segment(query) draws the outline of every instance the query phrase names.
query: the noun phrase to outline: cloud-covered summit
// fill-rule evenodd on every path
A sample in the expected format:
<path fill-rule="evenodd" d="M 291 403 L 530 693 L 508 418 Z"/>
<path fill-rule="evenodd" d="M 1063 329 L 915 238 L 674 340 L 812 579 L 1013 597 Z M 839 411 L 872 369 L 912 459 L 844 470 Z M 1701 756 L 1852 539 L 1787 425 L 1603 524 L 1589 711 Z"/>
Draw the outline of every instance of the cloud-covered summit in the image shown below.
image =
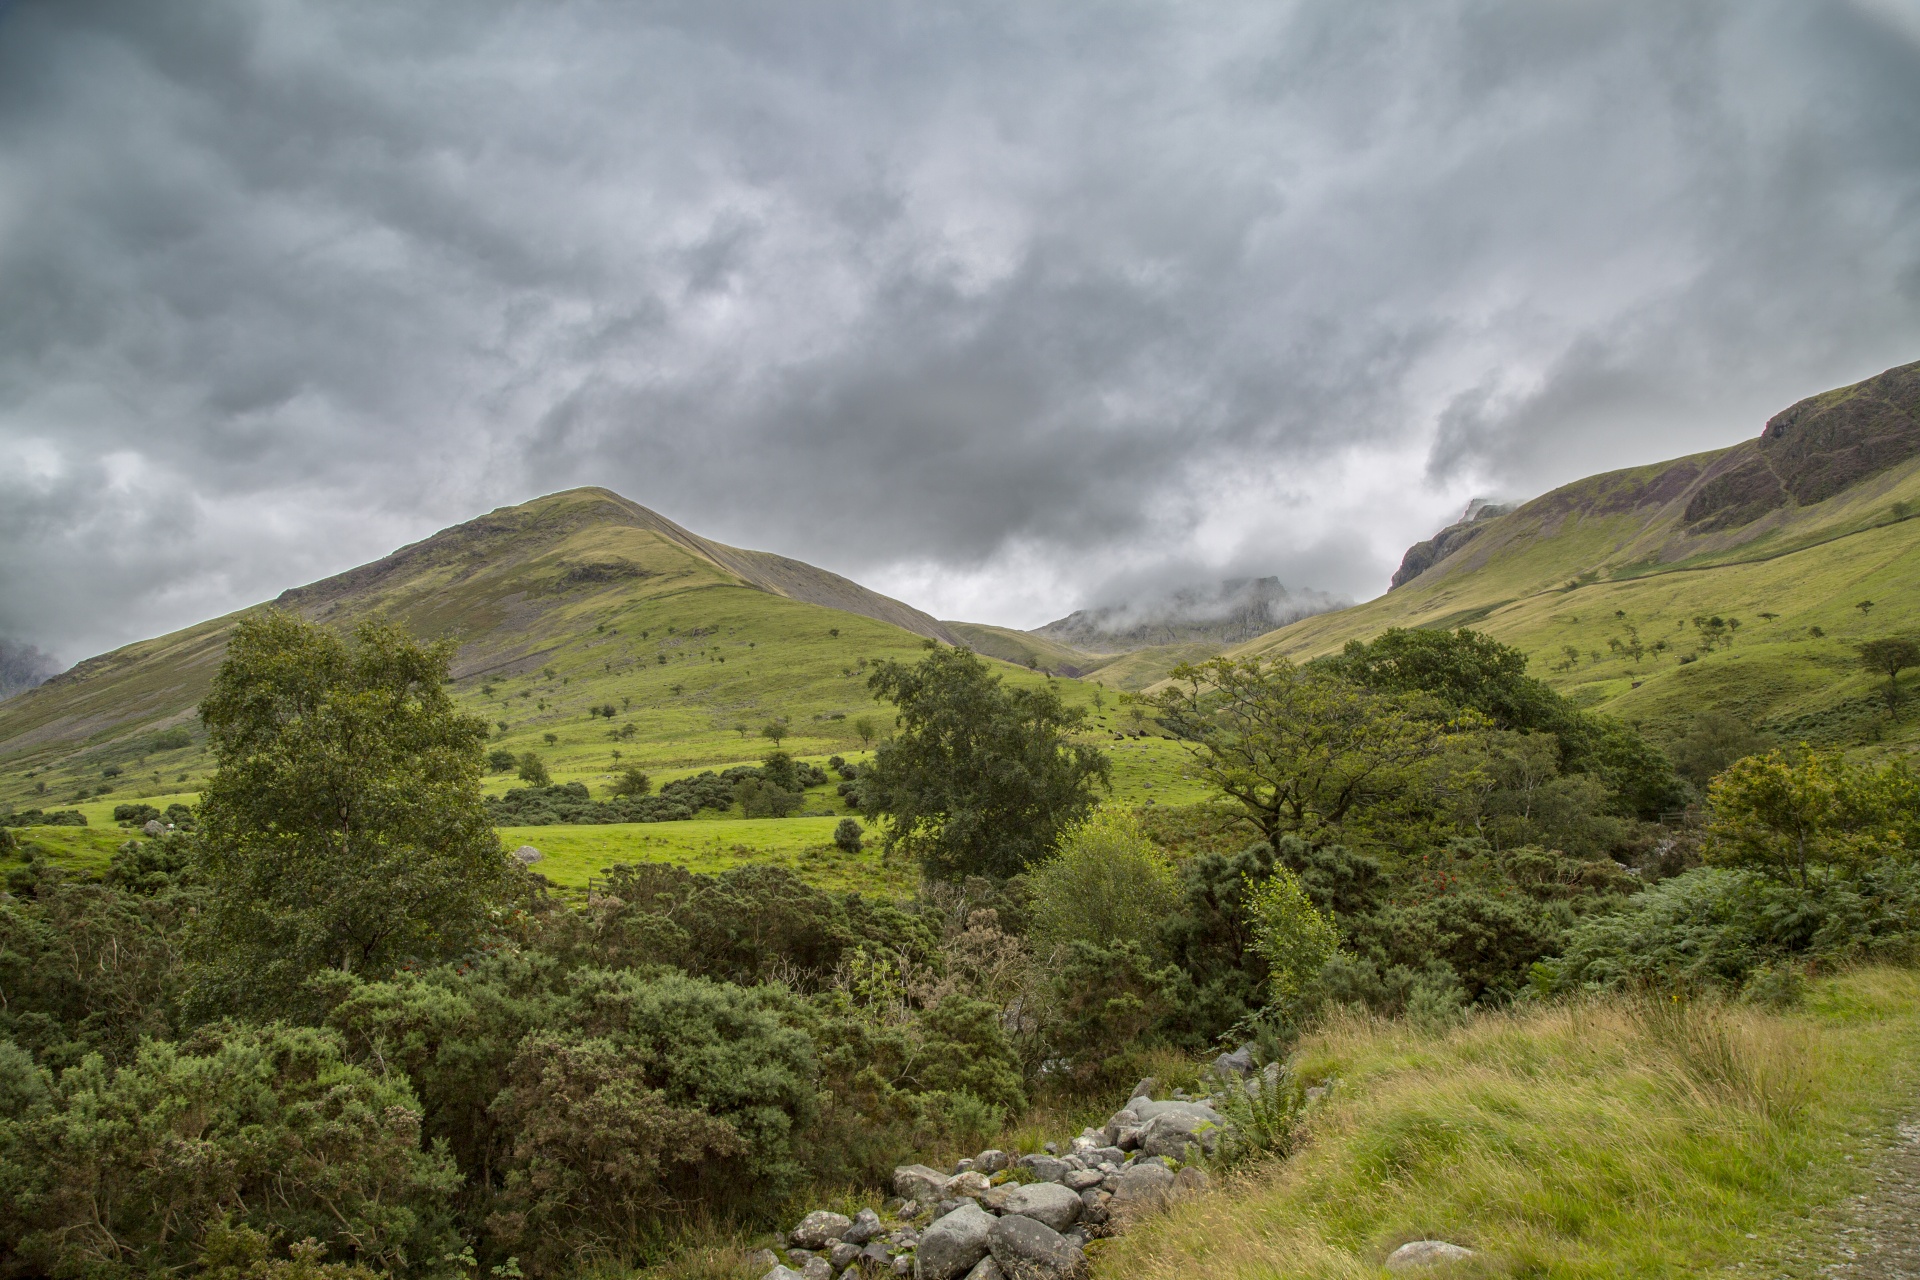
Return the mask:
<path fill-rule="evenodd" d="M 1591 471 L 1731 443 L 1788 402 L 1920 355 L 1920 14 L 1908 0 L 1790 3 L 1143 3 L 1101 7 L 854 0 L 631 6 L 600 2 L 226 0 L 186 7 L 97 0 L 21 0 L 0 17 L 0 635 L 72 658 L 278 593 L 497 505 L 584 483 L 608 486 L 709 537 L 814 561 L 943 616 L 1033 626 L 1113 579 L 1190 564 L 1365 596 L 1382 589 L 1401 552 L 1478 491 L 1527 494 Z"/>

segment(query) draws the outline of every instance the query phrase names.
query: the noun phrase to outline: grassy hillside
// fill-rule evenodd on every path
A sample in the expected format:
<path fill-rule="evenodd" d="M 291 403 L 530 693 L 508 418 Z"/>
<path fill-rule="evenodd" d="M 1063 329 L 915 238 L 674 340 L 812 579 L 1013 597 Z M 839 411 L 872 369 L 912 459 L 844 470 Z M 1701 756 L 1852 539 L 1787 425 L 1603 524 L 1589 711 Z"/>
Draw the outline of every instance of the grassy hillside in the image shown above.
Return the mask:
<path fill-rule="evenodd" d="M 852 758 L 891 727 L 890 710 L 872 701 L 865 675 L 880 659 L 916 660 L 932 638 L 964 639 L 917 611 L 795 561 L 717 546 L 603 490 L 561 493 L 479 518 L 360 569 L 285 594 L 275 603 L 335 626 L 372 618 L 395 619 L 420 636 L 456 638 L 455 691 L 462 704 L 494 725 L 492 747 L 541 755 L 556 781 L 583 781 L 601 795 L 617 770 L 636 763 L 659 782 L 703 769 L 757 762 L 774 744 L 760 733 L 770 721 L 785 723 L 784 750 L 820 763 L 835 753 Z M 210 765 L 193 710 L 217 667 L 233 615 L 107 654 L 0 706 L 0 805 L 81 808 L 95 826 L 108 825 L 116 802 L 190 800 Z M 1116 756 L 1116 794 L 1130 802 L 1184 802 L 1199 792 L 1177 776 L 1181 758 L 1170 743 L 1132 749 Z M 1056 683 L 1066 701 L 1098 712 L 1091 732 L 1102 741 L 1138 728 L 1097 685 L 1062 679 Z M 1001 667 L 1015 684 L 1049 679 L 1021 663 Z M 813 813 L 842 811 L 828 790 L 808 800 Z M 518 783 L 504 772 L 488 780 L 495 793 Z M 186 745 L 169 745 L 168 730 L 186 731 Z"/>
<path fill-rule="evenodd" d="M 1355 608 L 1306 619 L 1234 650 L 1310 658 L 1392 627 L 1474 627 L 1529 653 L 1532 671 L 1579 701 L 1663 731 L 1679 731 L 1699 709 L 1724 710 L 1785 735 L 1832 742 L 1907 741 L 1920 735 L 1920 719 L 1889 720 L 1877 700 L 1883 681 L 1860 669 L 1854 647 L 1865 639 L 1920 631 L 1920 456 L 1892 463 L 1815 502 L 1784 501 L 1739 524 L 1700 500 L 1762 456 L 1752 440 L 1727 450 L 1591 477 L 1475 525 L 1437 538 L 1442 556 L 1406 584 Z M 1694 620 L 1717 617 L 1738 621 L 1710 650 Z"/>
<path fill-rule="evenodd" d="M 1872 1190 L 1871 1149 L 1910 1113 L 1920 1039 L 1920 983 L 1910 971 L 1862 971 L 1818 984 L 1802 1012 L 1621 999 L 1481 1015 L 1451 1031 L 1359 1018 L 1338 1019 L 1302 1044 L 1296 1060 L 1306 1078 L 1338 1077 L 1330 1102 L 1313 1114 L 1301 1152 L 1286 1164 L 1259 1166 L 1163 1217 L 1151 1218 L 1101 1251 L 1096 1276 L 1352 1278 L 1377 1276 L 1386 1254 L 1409 1239 L 1438 1238 L 1473 1248 L 1479 1257 L 1444 1274 L 1573 1278 L 1721 1274 L 1816 1275 L 1841 1257 L 1835 1213 L 1855 1194 Z"/>

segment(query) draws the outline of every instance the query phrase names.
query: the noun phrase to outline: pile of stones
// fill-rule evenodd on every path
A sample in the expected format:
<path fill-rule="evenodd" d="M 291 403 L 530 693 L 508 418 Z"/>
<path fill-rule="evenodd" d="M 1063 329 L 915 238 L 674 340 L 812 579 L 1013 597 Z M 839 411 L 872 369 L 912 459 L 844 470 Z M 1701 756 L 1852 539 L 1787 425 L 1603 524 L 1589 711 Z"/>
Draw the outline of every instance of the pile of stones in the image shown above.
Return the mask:
<path fill-rule="evenodd" d="M 985 1150 L 945 1172 L 918 1163 L 894 1169 L 894 1198 L 883 1206 L 894 1225 L 870 1207 L 852 1217 L 822 1210 L 810 1213 L 784 1238 L 785 1260 L 771 1250 L 760 1251 L 766 1280 L 877 1280 L 885 1276 L 923 1280 L 1084 1280 L 1088 1270 L 1084 1247 L 1090 1240 L 1117 1233 L 1132 1218 L 1207 1187 L 1207 1174 L 1193 1160 L 1213 1153 L 1228 1123 L 1205 1098 L 1188 1098 L 1178 1089 L 1164 1101 L 1152 1098 L 1156 1082 L 1148 1078 L 1101 1129 L 1087 1128 L 1062 1151 L 1050 1142 L 1043 1153 L 1020 1156 L 997 1150 Z"/>

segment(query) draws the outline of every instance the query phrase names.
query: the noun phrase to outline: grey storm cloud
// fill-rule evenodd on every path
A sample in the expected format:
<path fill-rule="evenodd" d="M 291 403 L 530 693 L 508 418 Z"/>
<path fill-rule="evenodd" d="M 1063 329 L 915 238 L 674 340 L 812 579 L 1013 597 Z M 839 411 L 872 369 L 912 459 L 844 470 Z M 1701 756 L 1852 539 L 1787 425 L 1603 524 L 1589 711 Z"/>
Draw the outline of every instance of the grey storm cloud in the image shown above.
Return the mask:
<path fill-rule="evenodd" d="M 0 18 L 0 638 L 70 659 L 272 595 L 502 503 L 577 484 L 605 484 L 715 538 L 811 559 L 946 615 L 1035 626 L 1126 582 L 1276 574 L 1291 587 L 1374 595 L 1404 549 L 1480 493 L 1522 497 L 1583 474 L 1732 443 L 1793 399 L 1920 356 L 1920 2 L 1495 1 L 1054 5 L 848 0 L 673 4 L 216 0 L 194 6 L 22 0 Z"/>

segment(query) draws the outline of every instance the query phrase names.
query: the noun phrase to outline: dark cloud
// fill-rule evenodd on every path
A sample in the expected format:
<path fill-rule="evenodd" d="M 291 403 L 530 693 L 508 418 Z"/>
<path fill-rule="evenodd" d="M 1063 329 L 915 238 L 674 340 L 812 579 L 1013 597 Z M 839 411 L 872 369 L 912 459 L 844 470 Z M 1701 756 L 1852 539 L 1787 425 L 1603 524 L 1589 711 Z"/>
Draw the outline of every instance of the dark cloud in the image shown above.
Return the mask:
<path fill-rule="evenodd" d="M 0 630 L 68 658 L 256 600 L 493 506 L 573 484 L 603 483 L 721 540 L 781 550 L 851 574 L 945 615 L 1033 625 L 1091 601 L 1105 585 L 1277 574 L 1290 586 L 1373 595 L 1401 554 L 1478 492 L 1520 497 L 1588 472 L 1731 443 L 1792 399 L 1920 356 L 1920 16 L 1908 0 L 1805 3 L 1128 4 L 1102 7 L 827 0 L 681 4 L 220 0 L 197 6 L 23 0 L 0 14 Z"/>

